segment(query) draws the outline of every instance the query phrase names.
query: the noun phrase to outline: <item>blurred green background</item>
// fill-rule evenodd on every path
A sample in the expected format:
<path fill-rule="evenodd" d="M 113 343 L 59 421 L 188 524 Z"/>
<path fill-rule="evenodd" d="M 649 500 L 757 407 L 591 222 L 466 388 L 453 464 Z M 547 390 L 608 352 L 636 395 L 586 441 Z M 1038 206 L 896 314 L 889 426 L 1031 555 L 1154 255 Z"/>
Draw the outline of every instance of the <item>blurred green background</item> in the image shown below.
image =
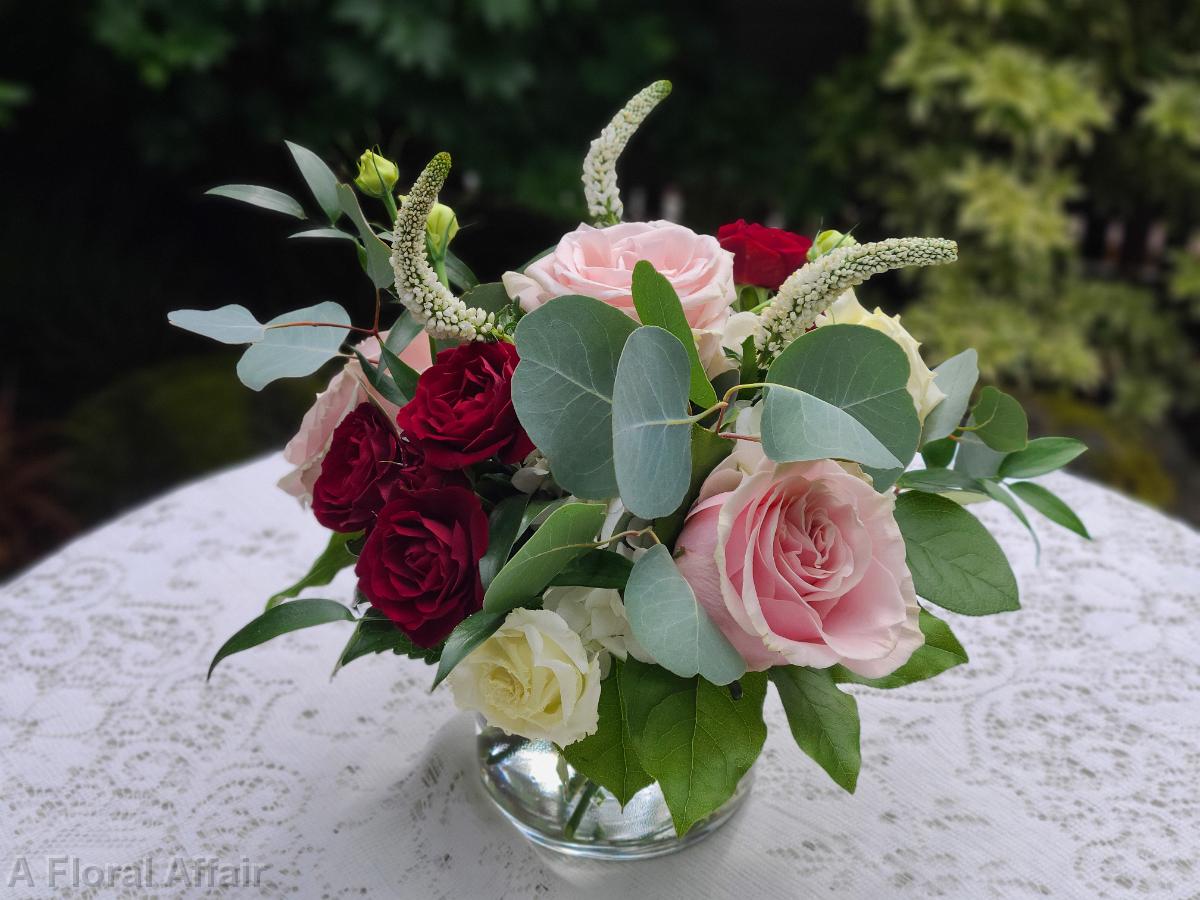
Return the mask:
<path fill-rule="evenodd" d="M 861 3 L 626 2 L 622 0 L 96 0 L 7 6 L 0 16 L 7 51 L 0 65 L 0 167 L 4 181 L 0 244 L 4 351 L 0 358 L 0 573 L 15 571 L 79 531 L 173 484 L 283 445 L 323 379 L 276 383 L 258 395 L 241 387 L 233 373 L 234 353 L 165 325 L 167 309 L 243 303 L 262 317 L 332 298 L 365 320 L 373 307 L 370 288 L 341 243 L 288 241 L 297 222 L 202 194 L 215 183 L 257 182 L 306 196 L 282 141 L 288 138 L 316 150 L 347 179 L 362 148 L 379 145 L 410 179 L 437 149 L 451 150 L 457 167 L 445 194 L 464 224 L 454 249 L 486 280 L 532 256 L 580 220 L 579 166 L 588 142 L 629 94 L 660 76 L 674 80 L 675 93 L 652 118 L 622 161 L 622 182 L 630 217 L 670 215 L 703 232 L 740 216 L 812 234 L 819 226 L 853 229 L 862 241 L 903 234 L 944 235 L 962 245 L 959 265 L 877 280 L 859 293 L 865 303 L 900 312 L 935 362 L 967 346 L 978 347 L 987 378 L 1021 395 L 1039 431 L 1080 436 L 1094 448 L 1075 468 L 1194 522 L 1200 520 L 1197 340 L 1200 312 L 1200 3 L 1161 0 L 883 0 Z"/>

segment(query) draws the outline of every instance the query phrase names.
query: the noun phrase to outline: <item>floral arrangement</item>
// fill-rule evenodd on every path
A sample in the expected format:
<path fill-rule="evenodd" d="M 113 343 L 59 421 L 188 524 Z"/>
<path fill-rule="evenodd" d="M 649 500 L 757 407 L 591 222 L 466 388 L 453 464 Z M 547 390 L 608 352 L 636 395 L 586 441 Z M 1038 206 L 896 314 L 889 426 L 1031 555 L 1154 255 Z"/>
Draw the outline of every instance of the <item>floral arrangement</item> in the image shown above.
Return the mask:
<path fill-rule="evenodd" d="M 1017 610 L 1018 585 L 1000 547 L 965 505 L 995 499 L 1028 526 L 1024 505 L 1086 537 L 1084 526 L 1058 498 L 1030 478 L 1063 466 L 1086 448 L 1070 438 L 1028 438 L 1026 417 L 1016 399 L 990 386 L 977 392 L 977 355 L 968 348 L 931 371 L 899 318 L 860 306 L 852 288 L 887 270 L 954 262 L 958 249 L 950 240 L 913 237 L 863 243 L 834 230 L 807 237 L 739 220 L 708 237 L 667 221 L 624 222 L 615 166 L 631 135 L 671 87 L 658 81 L 635 96 L 592 143 L 582 171 L 590 219 L 534 260 L 485 284 L 450 250 L 459 222 L 436 198 L 452 167 L 447 153 L 435 156 L 400 198 L 396 164 L 368 150 L 352 188 L 308 149 L 288 146 L 327 223 L 293 236 L 351 243 L 375 291 L 371 324 L 355 325 L 342 305 L 328 301 L 260 323 L 244 306 L 172 312 L 172 323 L 222 342 L 249 344 L 237 367 L 243 383 L 257 390 L 276 378 L 309 375 L 336 357 L 342 364 L 284 452 L 294 470 L 281 481 L 331 533 L 328 546 L 301 579 L 269 600 L 265 611 L 222 646 L 211 663 L 290 631 L 336 620 L 354 623 L 337 668 L 367 654 L 394 652 L 435 665 L 434 686 L 448 680 L 456 702 L 512 734 L 555 743 L 572 766 L 624 802 L 656 781 L 681 835 L 728 800 L 764 745 L 767 682 L 775 684 L 796 743 L 842 787 L 853 792 L 860 768 L 859 721 L 850 683 L 888 690 L 934 676 L 968 659 L 949 626 L 920 601 L 968 616 Z M 211 192 L 305 218 L 297 200 L 268 188 L 231 184 Z M 349 566 L 358 578 L 354 602 L 298 597 Z M 378 201 L 384 227 L 364 215 L 359 195 Z"/>

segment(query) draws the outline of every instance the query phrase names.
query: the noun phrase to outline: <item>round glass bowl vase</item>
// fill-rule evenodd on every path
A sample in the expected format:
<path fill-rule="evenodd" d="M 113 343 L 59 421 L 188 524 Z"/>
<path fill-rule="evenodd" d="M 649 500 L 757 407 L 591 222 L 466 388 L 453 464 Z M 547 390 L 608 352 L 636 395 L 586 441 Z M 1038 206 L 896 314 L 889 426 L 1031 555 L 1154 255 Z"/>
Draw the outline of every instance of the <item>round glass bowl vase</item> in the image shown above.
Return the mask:
<path fill-rule="evenodd" d="M 483 786 L 493 802 L 508 820 L 534 844 L 570 856 L 613 860 L 650 858 L 676 852 L 705 838 L 730 819 L 748 797 L 754 774 L 752 769 L 741 780 L 734 795 L 710 816 L 694 825 L 683 837 L 677 836 L 660 788 L 655 784 L 639 791 L 623 809 L 613 794 L 574 770 L 551 742 L 527 740 L 486 724 L 481 716 L 476 718 L 477 756 Z"/>

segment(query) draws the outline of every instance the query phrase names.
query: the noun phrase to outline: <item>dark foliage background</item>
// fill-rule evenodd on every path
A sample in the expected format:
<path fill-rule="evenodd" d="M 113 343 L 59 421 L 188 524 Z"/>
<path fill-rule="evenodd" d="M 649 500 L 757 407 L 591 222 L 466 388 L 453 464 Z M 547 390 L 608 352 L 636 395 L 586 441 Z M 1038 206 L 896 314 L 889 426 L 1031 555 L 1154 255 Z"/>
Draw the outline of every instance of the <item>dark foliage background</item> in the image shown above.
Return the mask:
<path fill-rule="evenodd" d="M 5 214 L 0 219 L 0 296 L 4 344 L 0 362 L 0 573 L 17 569 L 77 531 L 165 487 L 283 445 L 323 379 L 276 383 L 257 395 L 239 386 L 229 352 L 165 325 L 168 309 L 242 303 L 263 316 L 333 298 L 365 319 L 373 298 L 342 244 L 286 240 L 296 222 L 202 194 L 219 182 L 259 183 L 305 195 L 282 142 L 286 138 L 311 147 L 347 177 L 360 150 L 376 144 L 411 178 L 436 149 L 450 149 L 457 169 L 446 195 L 464 227 L 454 248 L 483 277 L 493 278 L 553 242 L 583 211 L 577 172 L 588 142 L 627 95 L 656 78 L 669 77 L 677 87 L 623 161 L 622 178 L 630 212 L 650 215 L 681 208 L 683 221 L 700 231 L 741 216 L 804 231 L 854 225 L 865 240 L 888 236 L 896 225 L 932 228 L 973 247 L 953 197 L 921 188 L 940 180 L 936 151 L 994 154 L 1006 135 L 947 130 L 945 116 L 922 120 L 911 107 L 920 90 L 894 78 L 895 59 L 914 45 L 913 19 L 898 19 L 893 4 L 760 3 L 597 0 L 459 0 L 440 4 L 374 0 L 101 0 L 54 5 L 6 4 L 0 12 L 7 52 L 0 66 L 0 154 Z M 1140 237 L 1097 277 L 1144 292 L 1105 301 L 1142 311 L 1066 337 L 1123 364 L 1051 377 L 1022 359 L 991 374 L 1026 394 L 1045 428 L 1080 435 L 1097 447 L 1085 465 L 1111 482 L 1195 518 L 1184 499 L 1194 487 L 1195 413 L 1169 397 L 1182 392 L 1195 362 L 1194 319 L 1176 308 L 1200 289 L 1168 290 L 1172 278 L 1186 280 L 1192 258 L 1144 252 L 1148 226 L 1164 219 L 1170 245 L 1185 248 L 1194 222 L 1199 129 L 1172 137 L 1170 118 L 1154 148 L 1111 126 L 1103 154 L 1071 142 L 1047 164 L 1076 178 L 1081 190 L 1060 205 L 1083 224 L 1055 258 L 1030 264 L 1031 278 L 1047 288 L 1070 261 L 1101 260 L 1111 251 L 1096 229 L 1135 209 Z M 1027 3 L 971 4 L 907 3 L 934 26 L 956 21 L 960 40 L 1009 26 L 1004 40 L 1056 59 L 1094 54 L 1084 40 L 1038 28 Z M 1143 29 L 1103 39 L 1134 74 L 1100 76 L 1106 99 L 1145 91 L 1144 77 L 1196 78 L 1200 66 L 1172 62 L 1195 34 L 1194 17 L 1177 18 L 1165 39 L 1151 9 Z M 1130 321 L 1156 317 L 1167 323 L 1174 351 L 1145 369 L 1172 372 L 1154 416 L 1140 418 L 1112 402 L 1121 379 L 1162 340 L 1129 341 Z M 895 310 L 933 286 L 887 278 L 868 289 L 869 300 Z M 1005 314 L 993 295 L 977 311 L 973 283 L 957 285 L 962 321 Z M 988 240 L 979 239 L 982 281 L 1009 264 Z M 1154 193 L 1136 181 L 1141 153 L 1154 150 Z M 959 350 L 930 339 L 936 356 Z"/>

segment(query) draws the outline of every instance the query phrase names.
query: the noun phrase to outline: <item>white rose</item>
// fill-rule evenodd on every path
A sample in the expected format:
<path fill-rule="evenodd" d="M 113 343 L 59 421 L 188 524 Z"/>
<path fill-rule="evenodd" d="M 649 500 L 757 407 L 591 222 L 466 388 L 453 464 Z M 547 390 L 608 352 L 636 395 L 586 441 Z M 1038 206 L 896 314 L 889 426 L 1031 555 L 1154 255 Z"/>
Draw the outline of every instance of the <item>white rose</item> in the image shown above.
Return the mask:
<path fill-rule="evenodd" d="M 619 591 L 614 589 L 579 587 L 553 587 L 543 594 L 543 608 L 556 612 L 580 638 L 586 650 L 599 658 L 602 675 L 607 676 L 610 654 L 624 662 L 630 655 L 641 662 L 654 663 L 653 659 L 633 636 Z"/>
<path fill-rule="evenodd" d="M 851 324 L 862 325 L 882 332 L 898 344 L 907 356 L 910 366 L 907 388 L 913 400 L 921 422 L 945 397 L 944 393 L 934 384 L 934 376 L 923 360 L 919 352 L 920 345 L 900 323 L 900 316 L 887 316 L 878 306 L 873 312 L 869 312 L 859 304 L 852 290 L 847 290 L 815 321 L 818 326 L 830 324 Z"/>
<path fill-rule="evenodd" d="M 499 629 L 457 665 L 449 677 L 456 704 L 461 708 L 481 712 L 490 724 L 532 740 L 548 740 L 563 748 L 596 731 L 601 680 L 599 660 L 588 655 L 580 638 L 560 615 L 551 611 L 518 608 L 510 612 Z"/>

